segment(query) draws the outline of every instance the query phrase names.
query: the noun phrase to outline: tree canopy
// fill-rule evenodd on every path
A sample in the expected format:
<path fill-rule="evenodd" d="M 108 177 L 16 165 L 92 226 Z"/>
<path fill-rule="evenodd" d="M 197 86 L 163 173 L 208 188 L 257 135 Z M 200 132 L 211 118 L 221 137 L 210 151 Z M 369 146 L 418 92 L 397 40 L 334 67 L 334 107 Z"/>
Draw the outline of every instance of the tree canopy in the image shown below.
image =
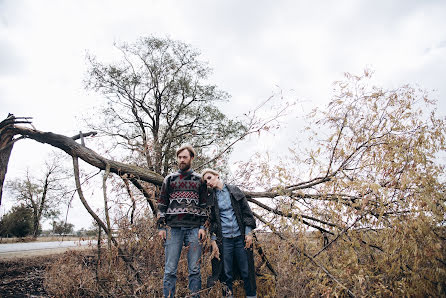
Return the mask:
<path fill-rule="evenodd" d="M 110 151 L 117 147 L 121 149 L 120 153 L 128 156 L 128 161 L 143 166 L 164 176 L 175 169 L 175 151 L 181 144 L 188 143 L 192 144 L 198 152 L 199 159 L 197 164 L 202 163 L 216 155 L 227 151 L 233 141 L 246 133 L 247 129 L 242 122 L 228 117 L 219 110 L 217 104 L 228 99 L 229 95 L 208 82 L 211 69 L 204 61 L 200 60 L 200 53 L 189 45 L 169 38 L 159 38 L 150 36 L 141 38 L 135 43 L 114 44 L 119 53 L 119 60 L 109 63 L 101 62 L 91 54 L 87 56 L 89 70 L 85 80 L 86 89 L 101 93 L 107 100 L 100 113 L 96 113 L 89 121 L 94 129 L 111 137 L 113 141 L 106 149 Z"/>
<path fill-rule="evenodd" d="M 60 235 L 65 234 L 65 235 L 68 234 L 73 233 L 74 229 L 74 225 L 70 223 L 68 223 L 62 220 L 63 221 L 53 221 L 52 225 L 52 229 L 53 233 Z"/>

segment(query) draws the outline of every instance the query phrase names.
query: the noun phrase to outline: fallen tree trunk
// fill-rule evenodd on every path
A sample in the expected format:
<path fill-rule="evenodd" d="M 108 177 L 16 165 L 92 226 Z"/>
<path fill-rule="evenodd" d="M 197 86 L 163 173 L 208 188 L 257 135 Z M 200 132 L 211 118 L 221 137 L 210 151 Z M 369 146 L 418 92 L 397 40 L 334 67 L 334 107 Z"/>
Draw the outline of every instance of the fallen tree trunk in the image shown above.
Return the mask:
<path fill-rule="evenodd" d="M 108 164 L 111 172 L 121 176 L 125 175 L 143 194 L 146 198 L 152 210 L 153 214 L 156 214 L 156 206 L 151 197 L 144 188 L 139 181 L 143 181 L 151 183 L 158 186 L 162 185 L 164 177 L 157 173 L 137 166 L 130 165 L 105 158 L 91 149 L 83 145 L 76 142 L 75 140 L 84 136 L 94 135 L 96 133 L 90 133 L 80 134 L 70 137 L 50 132 L 43 132 L 35 129 L 22 126 L 16 124 L 32 124 L 27 118 L 16 118 L 12 115 L 0 123 L 1 156 L 0 161 L 1 184 L 0 189 L 2 188 L 11 149 L 15 141 L 22 138 L 28 138 L 58 148 L 62 150 L 72 157 L 78 158 L 99 169 L 106 170 Z M 292 218 L 299 217 L 309 219 L 324 225 L 334 227 L 337 225 L 320 220 L 316 218 L 297 214 L 285 214 L 278 210 L 273 209 L 253 199 L 256 198 L 273 198 L 281 194 L 274 192 L 245 192 L 249 201 L 268 211 L 278 215 Z M 304 224 L 328 233 L 334 234 L 319 226 L 304 221 Z M 17 135 L 21 136 L 15 140 L 12 138 Z M 20 120 L 25 119 L 26 121 Z"/>
<path fill-rule="evenodd" d="M 3 185 L 5 179 L 8 166 L 9 160 L 15 140 L 14 139 L 14 132 L 10 130 L 15 124 L 22 123 L 31 123 L 26 119 L 30 118 L 17 118 L 12 114 L 8 114 L 8 117 L 1 122 L 0 123 L 0 205 L 1 205 Z"/>
<path fill-rule="evenodd" d="M 0 205 L 1 203 L 1 191 L 5 177 L 11 152 L 14 142 L 21 138 L 27 138 L 32 139 L 41 143 L 48 144 L 62 150 L 72 157 L 78 157 L 89 164 L 102 170 L 106 170 L 106 165 L 110 164 L 110 171 L 120 176 L 126 174 L 132 179 L 142 180 L 157 185 L 161 185 L 163 180 L 162 176 L 152 171 L 136 166 L 134 166 L 105 158 L 94 151 L 74 141 L 79 136 L 70 137 L 50 132 L 44 132 L 34 129 L 18 125 L 18 123 L 31 123 L 28 121 L 19 121 L 19 119 L 29 119 L 27 118 L 16 118 L 12 115 L 0 123 Z M 13 138 L 18 135 L 21 136 L 16 139 Z"/>
<path fill-rule="evenodd" d="M 49 132 L 43 132 L 33 129 L 17 126 L 15 126 L 12 130 L 15 134 L 19 134 L 42 143 L 47 143 L 64 151 L 68 154 L 74 157 L 78 157 L 89 164 L 98 168 L 98 169 L 105 170 L 108 163 L 110 166 L 110 172 L 120 175 L 126 174 L 137 179 L 152 183 L 156 185 L 161 185 L 164 179 L 161 175 L 149 170 L 104 158 L 94 151 L 76 142 L 71 138 L 62 135 Z"/>

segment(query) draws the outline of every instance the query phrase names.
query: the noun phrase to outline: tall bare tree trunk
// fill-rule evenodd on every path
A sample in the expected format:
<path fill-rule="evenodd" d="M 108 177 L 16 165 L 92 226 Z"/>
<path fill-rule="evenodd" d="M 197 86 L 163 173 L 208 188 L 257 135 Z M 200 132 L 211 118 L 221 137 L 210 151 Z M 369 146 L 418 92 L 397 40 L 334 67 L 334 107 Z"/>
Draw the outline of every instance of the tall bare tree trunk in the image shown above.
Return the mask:
<path fill-rule="evenodd" d="M 107 162 L 105 172 L 103 176 L 103 187 L 104 205 L 104 209 L 107 227 L 108 229 L 107 237 L 108 235 L 108 248 L 111 254 L 111 237 L 112 233 L 110 221 L 109 212 L 108 202 L 107 195 L 106 182 L 110 172 L 110 166 Z"/>
<path fill-rule="evenodd" d="M 16 119 L 13 114 L 9 114 L 7 118 L 0 123 L 0 204 L 1 206 L 2 195 L 2 191 L 7 169 L 8 164 L 12 149 L 14 144 L 13 139 L 14 134 L 6 129 L 15 123 L 16 123 Z"/>

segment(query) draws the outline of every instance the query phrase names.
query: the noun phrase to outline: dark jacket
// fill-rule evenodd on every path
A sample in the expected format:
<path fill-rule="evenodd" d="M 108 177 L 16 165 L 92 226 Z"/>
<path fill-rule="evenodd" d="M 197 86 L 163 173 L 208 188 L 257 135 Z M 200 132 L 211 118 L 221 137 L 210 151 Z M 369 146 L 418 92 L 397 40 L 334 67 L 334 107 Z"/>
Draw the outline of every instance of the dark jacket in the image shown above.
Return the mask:
<path fill-rule="evenodd" d="M 220 213 L 218 205 L 217 197 L 214 190 L 210 190 L 208 198 L 208 205 L 210 209 L 210 235 L 216 234 L 217 239 L 216 241 L 219 248 L 220 256 L 220 260 L 213 258 L 211 262 L 212 264 L 212 276 L 209 277 L 207 281 L 207 287 L 211 287 L 217 280 L 224 281 L 224 274 L 222 257 L 223 253 L 222 238 L 223 238 L 221 224 Z M 245 226 L 249 226 L 253 229 L 257 226 L 252 212 L 249 206 L 246 198 L 243 192 L 236 186 L 230 185 L 226 185 L 230 193 L 231 202 L 242 237 L 245 237 Z M 252 247 L 247 250 L 248 258 L 249 278 L 255 289 L 255 271 L 253 253 Z M 234 268 L 234 280 L 240 278 L 236 265 Z"/>

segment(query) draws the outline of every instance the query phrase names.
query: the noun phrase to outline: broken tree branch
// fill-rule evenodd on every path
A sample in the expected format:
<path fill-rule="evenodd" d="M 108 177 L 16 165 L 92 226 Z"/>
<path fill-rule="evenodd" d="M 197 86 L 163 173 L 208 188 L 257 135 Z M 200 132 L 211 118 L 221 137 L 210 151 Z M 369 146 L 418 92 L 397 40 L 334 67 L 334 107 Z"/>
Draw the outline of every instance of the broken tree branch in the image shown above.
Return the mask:
<path fill-rule="evenodd" d="M 121 248 L 120 249 L 119 243 L 116 239 L 111 233 L 109 229 L 93 210 L 92 210 L 84 196 L 81 186 L 79 172 L 79 163 L 77 157 L 73 156 L 73 166 L 76 186 L 79 197 L 82 203 L 86 209 L 89 214 L 91 215 L 101 229 L 102 228 L 105 232 L 110 238 L 113 243 L 117 248 L 120 256 L 128 266 L 135 274 L 136 278 L 141 285 L 142 281 L 137 270 L 133 266 L 130 260 Z"/>

